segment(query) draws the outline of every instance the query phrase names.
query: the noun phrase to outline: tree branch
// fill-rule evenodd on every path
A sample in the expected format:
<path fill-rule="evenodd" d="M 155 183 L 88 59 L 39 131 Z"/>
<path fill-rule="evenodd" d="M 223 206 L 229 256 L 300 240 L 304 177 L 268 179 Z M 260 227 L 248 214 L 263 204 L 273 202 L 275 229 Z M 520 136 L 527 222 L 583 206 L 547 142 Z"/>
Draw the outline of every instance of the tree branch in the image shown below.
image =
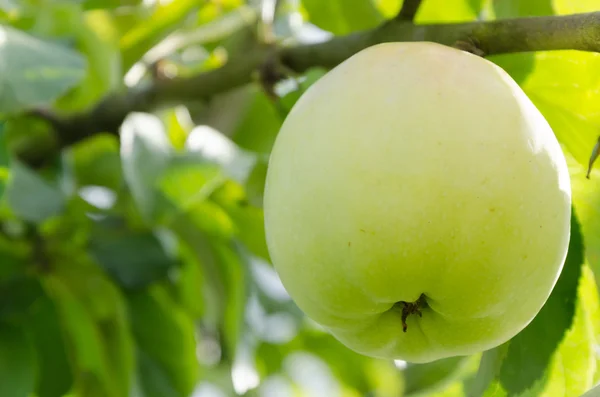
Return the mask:
<path fill-rule="evenodd" d="M 403 21 L 413 21 L 415 17 L 422 2 L 422 0 L 404 0 L 401 8 L 397 16 L 396 15 L 396 20 Z"/>
<path fill-rule="evenodd" d="M 312 67 L 332 68 L 363 49 L 379 43 L 398 41 L 429 41 L 452 46 L 459 41 L 467 42 L 484 55 L 553 50 L 574 50 L 600 52 L 600 12 L 573 15 L 536 17 L 462 23 L 418 25 L 410 24 L 396 18 L 387 22 L 375 29 L 337 37 L 322 43 L 280 48 L 275 55 L 287 69 L 300 73 Z M 105 99 L 88 112 L 53 123 L 58 136 L 59 150 L 97 133 L 107 132 L 116 133 L 128 113 L 138 111 L 148 111 L 160 106 L 191 100 L 208 99 L 215 95 L 252 82 L 255 74 L 273 53 L 268 47 L 259 46 L 237 57 L 232 57 L 227 64 L 220 68 L 191 77 L 156 82 L 144 90 L 133 90 Z M 54 153 L 41 153 L 35 150 L 36 156 L 50 156 Z M 25 153 L 24 160 L 31 163 L 36 161 Z M 407 0 L 405 6 L 409 3 L 414 5 L 420 2 Z"/>

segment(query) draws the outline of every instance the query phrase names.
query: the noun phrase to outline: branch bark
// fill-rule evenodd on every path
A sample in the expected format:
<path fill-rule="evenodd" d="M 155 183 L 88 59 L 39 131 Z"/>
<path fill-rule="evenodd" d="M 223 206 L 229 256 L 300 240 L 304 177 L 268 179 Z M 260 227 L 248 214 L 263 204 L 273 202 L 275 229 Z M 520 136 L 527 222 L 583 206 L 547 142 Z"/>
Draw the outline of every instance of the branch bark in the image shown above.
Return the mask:
<path fill-rule="evenodd" d="M 413 21 L 423 0 L 404 0 L 401 8 L 397 16 L 396 15 L 396 20 L 405 21 Z"/>
<path fill-rule="evenodd" d="M 312 67 L 332 68 L 363 49 L 379 43 L 398 41 L 429 41 L 452 46 L 459 41 L 471 43 L 483 56 L 511 53 L 556 50 L 574 50 L 600 52 L 600 11 L 573 15 L 536 17 L 462 23 L 417 25 L 395 18 L 374 29 L 337 37 L 322 43 L 279 48 L 275 55 L 286 68 L 297 73 L 301 73 Z M 52 150 L 61 149 L 95 134 L 104 132 L 117 133 L 122 122 L 129 113 L 137 111 L 148 111 L 160 106 L 184 101 L 206 99 L 253 81 L 255 73 L 273 54 L 267 46 L 257 46 L 254 50 L 233 58 L 223 67 L 191 77 L 156 82 L 143 90 L 133 90 L 107 98 L 88 112 L 53 122 L 58 137 L 59 147 Z M 30 163 L 35 163 L 40 158 L 28 158 L 26 152 L 22 157 Z M 53 154 L 34 151 L 38 157 L 48 156 Z M 418 1 L 406 1 L 414 6 Z"/>

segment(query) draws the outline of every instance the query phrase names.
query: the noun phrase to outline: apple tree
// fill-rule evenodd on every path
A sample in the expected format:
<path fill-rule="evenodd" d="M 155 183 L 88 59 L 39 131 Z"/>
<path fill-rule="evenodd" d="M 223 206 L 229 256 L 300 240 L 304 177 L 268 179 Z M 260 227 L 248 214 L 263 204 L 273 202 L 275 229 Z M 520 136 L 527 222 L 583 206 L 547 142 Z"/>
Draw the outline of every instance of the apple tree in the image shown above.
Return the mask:
<path fill-rule="evenodd" d="M 600 170 L 594 167 L 600 145 L 600 0 L 0 0 L 0 397 L 399 396 L 473 397 L 600 396 L 600 371 Z"/>

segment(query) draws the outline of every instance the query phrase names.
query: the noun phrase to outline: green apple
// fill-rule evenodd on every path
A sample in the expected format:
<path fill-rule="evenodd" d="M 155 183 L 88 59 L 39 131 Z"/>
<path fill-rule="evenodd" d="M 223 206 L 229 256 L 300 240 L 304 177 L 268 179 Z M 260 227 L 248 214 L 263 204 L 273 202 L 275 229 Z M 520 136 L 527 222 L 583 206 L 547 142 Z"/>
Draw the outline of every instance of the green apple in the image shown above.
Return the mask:
<path fill-rule="evenodd" d="M 270 158 L 264 197 L 265 223 L 270 257 L 284 285 L 297 306 L 349 348 L 365 355 L 421 363 L 452 356 L 468 355 L 497 346 L 513 337 L 535 317 L 553 289 L 565 260 L 570 235 L 571 189 L 565 158 L 549 124 L 510 76 L 489 60 L 449 47 L 427 42 L 378 44 L 359 52 L 322 77 L 299 99 L 282 126 Z"/>

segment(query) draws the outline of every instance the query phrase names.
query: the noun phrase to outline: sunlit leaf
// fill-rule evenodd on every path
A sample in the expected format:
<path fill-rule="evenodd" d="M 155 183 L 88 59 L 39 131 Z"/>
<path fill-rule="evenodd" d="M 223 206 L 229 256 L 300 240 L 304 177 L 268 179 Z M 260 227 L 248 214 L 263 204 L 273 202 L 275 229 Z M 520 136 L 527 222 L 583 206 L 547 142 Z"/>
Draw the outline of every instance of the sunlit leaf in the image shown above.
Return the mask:
<path fill-rule="evenodd" d="M 578 284 L 584 261 L 584 250 L 581 231 L 575 214 L 573 214 L 571 222 L 571 236 L 567 258 L 561 274 L 548 300 L 530 324 L 509 342 L 508 350 L 500 371 L 500 379 L 503 386 L 509 393 L 519 393 L 531 387 L 542 378 L 554 353 L 558 347 L 566 332 L 572 325 L 576 308 Z"/>
<path fill-rule="evenodd" d="M 88 67 L 83 81 L 73 90 L 60 100 L 57 106 L 71 110 L 84 110 L 100 100 L 104 96 L 117 90 L 122 84 L 123 73 L 121 69 L 121 57 L 119 51 L 118 32 L 111 14 L 103 10 L 95 10 L 82 13 L 70 24 L 73 30 L 72 36 L 75 41 L 75 45 L 79 52 L 86 57 Z"/>
<path fill-rule="evenodd" d="M 133 197 L 136 201 L 140 211 L 148 222 L 156 220 L 163 210 L 161 196 L 157 194 L 156 187 L 157 180 L 165 169 L 172 155 L 172 150 L 162 123 L 156 116 L 138 113 L 128 116 L 121 128 L 121 155 L 124 175 Z"/>
<path fill-rule="evenodd" d="M 464 22 L 477 19 L 482 9 L 485 0 L 424 0 L 415 17 L 415 22 L 420 23 Z"/>
<path fill-rule="evenodd" d="M 493 1 L 493 8 L 496 18 L 503 18 L 526 17 L 535 16 L 552 15 L 554 14 L 553 3 L 556 0 L 530 0 L 526 1 L 514 0 L 505 0 L 501 1 Z"/>
<path fill-rule="evenodd" d="M 371 0 L 331 0 L 327 1 L 315 0 L 303 0 L 302 3 L 310 17 L 310 22 L 325 30 L 327 30 L 335 34 L 343 34 L 375 27 L 383 20 L 383 16 L 379 12 Z"/>
<path fill-rule="evenodd" d="M 123 67 L 126 71 L 136 62 L 150 49 L 170 33 L 181 25 L 183 20 L 187 17 L 205 1 L 203 0 L 175 0 L 155 6 L 152 15 L 148 18 L 144 19 L 141 23 L 132 27 L 120 40 L 120 45 L 123 56 Z"/>
<path fill-rule="evenodd" d="M 554 51 L 550 52 L 539 52 L 535 54 L 519 54 L 507 55 L 491 58 L 516 78 L 525 92 L 546 118 L 560 142 L 574 157 L 582 167 L 587 168 L 592 150 L 598 138 L 600 127 L 600 113 L 598 109 L 600 102 L 600 77 L 592 72 L 600 66 L 600 54 L 571 51 Z M 530 71 L 525 77 L 523 71 Z"/>
<path fill-rule="evenodd" d="M 0 26 L 0 57 L 3 61 L 0 65 L 0 113 L 11 112 L 48 104 L 74 86 L 84 77 L 86 64 L 83 58 L 77 53 L 63 46 L 31 36 L 26 33 L 7 26 Z"/>

